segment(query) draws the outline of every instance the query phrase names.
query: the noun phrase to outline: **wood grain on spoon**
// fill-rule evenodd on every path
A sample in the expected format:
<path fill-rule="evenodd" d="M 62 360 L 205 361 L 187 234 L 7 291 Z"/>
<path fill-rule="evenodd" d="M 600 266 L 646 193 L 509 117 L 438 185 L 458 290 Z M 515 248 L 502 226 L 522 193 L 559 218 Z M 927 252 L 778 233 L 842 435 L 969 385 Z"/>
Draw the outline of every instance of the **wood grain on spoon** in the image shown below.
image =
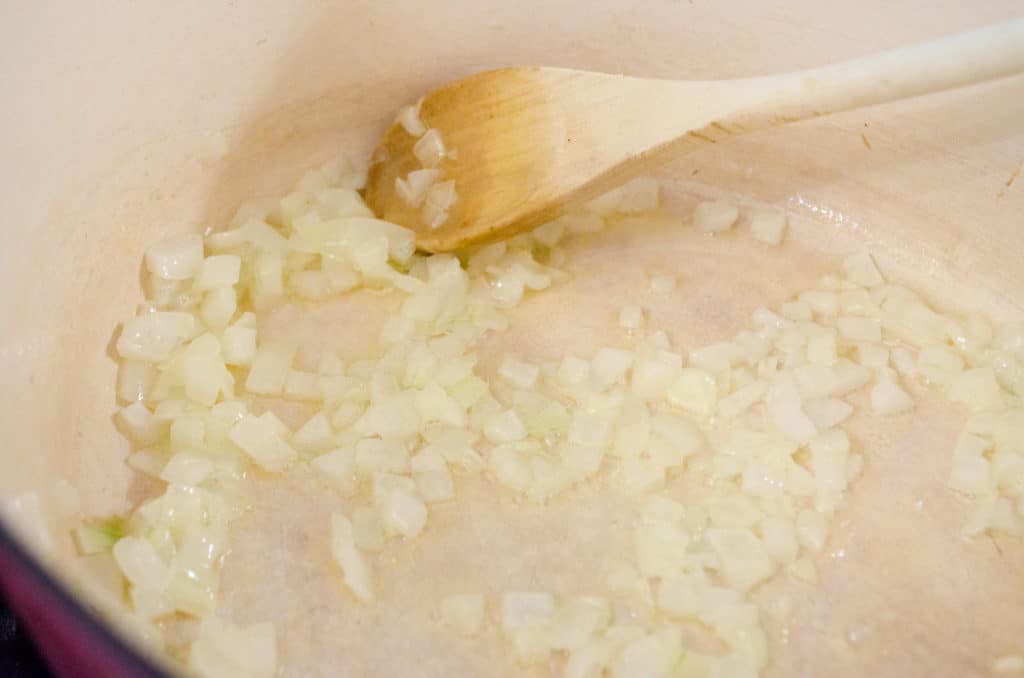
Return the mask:
<path fill-rule="evenodd" d="M 1011 75 L 1024 71 L 1024 18 L 1002 24 L 830 66 L 782 75 L 727 81 L 664 81 L 557 68 L 508 68 L 476 74 L 437 89 L 423 98 L 419 117 L 427 128 L 438 129 L 449 153 L 439 164 L 442 180 L 454 180 L 458 197 L 443 224 L 433 229 L 426 224 L 419 209 L 408 206 L 396 193 L 395 181 L 422 167 L 412 151 L 417 139 L 396 122 L 384 134 L 368 178 L 365 200 L 381 217 L 416 230 L 418 247 L 434 253 L 504 238 L 539 225 L 643 172 L 649 161 L 664 151 L 681 152 L 755 129 Z"/>

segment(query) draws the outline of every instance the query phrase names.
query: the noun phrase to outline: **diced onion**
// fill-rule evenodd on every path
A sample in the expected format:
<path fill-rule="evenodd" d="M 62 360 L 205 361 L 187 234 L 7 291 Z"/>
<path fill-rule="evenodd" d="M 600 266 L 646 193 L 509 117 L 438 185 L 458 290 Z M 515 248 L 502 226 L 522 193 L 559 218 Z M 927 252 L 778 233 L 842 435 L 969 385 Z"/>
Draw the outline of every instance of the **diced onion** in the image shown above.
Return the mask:
<path fill-rule="evenodd" d="M 803 401 L 803 410 L 811 420 L 817 430 L 824 431 L 840 424 L 848 418 L 853 412 L 853 406 L 846 402 L 835 398 L 825 398 Z"/>
<path fill-rule="evenodd" d="M 231 286 L 222 286 L 209 290 L 203 295 L 199 315 L 205 325 L 212 330 L 219 331 L 229 324 L 237 309 L 237 294 Z"/>
<path fill-rule="evenodd" d="M 418 412 L 415 392 L 403 391 L 371 405 L 356 424 L 356 429 L 367 435 L 391 436 L 401 438 L 413 435 L 420 429 L 420 418 Z"/>
<path fill-rule="evenodd" d="M 204 291 L 224 287 L 229 287 L 238 283 L 240 274 L 241 257 L 234 255 L 214 255 L 204 259 L 193 284 L 195 291 Z"/>
<path fill-rule="evenodd" d="M 336 513 L 331 516 L 331 553 L 342 571 L 345 584 L 356 598 L 363 603 L 371 602 L 374 598 L 372 574 L 369 566 L 364 557 L 355 544 L 352 523 L 348 518 L 341 514 Z"/>
<path fill-rule="evenodd" d="M 479 594 L 460 594 L 446 597 L 440 602 L 440 614 L 443 621 L 460 634 L 466 636 L 472 636 L 478 634 L 483 626 L 485 609 L 485 601 L 483 596 Z"/>
<path fill-rule="evenodd" d="M 325 474 L 344 495 L 349 496 L 355 494 L 358 488 L 358 481 L 356 473 L 355 454 L 355 448 L 339 448 L 317 457 L 312 462 L 312 466 L 317 470 Z"/>
<path fill-rule="evenodd" d="M 103 520 L 90 520 L 74 530 L 75 541 L 79 551 L 83 555 L 92 555 L 100 553 L 109 553 L 117 542 L 124 536 L 125 522 L 119 515 Z"/>
<path fill-rule="evenodd" d="M 669 627 L 655 634 L 642 637 L 627 644 L 613 662 L 611 668 L 612 678 L 668 678 L 673 675 L 673 670 L 683 653 L 680 628 Z"/>
<path fill-rule="evenodd" d="M 431 128 L 424 133 L 415 144 L 412 151 L 422 167 L 427 168 L 436 168 L 446 156 L 446 149 L 440 133 L 436 128 Z"/>
<path fill-rule="evenodd" d="M 428 227 L 432 229 L 438 228 L 446 222 L 450 211 L 457 199 L 454 180 L 448 180 L 432 184 L 426 192 L 422 212 L 422 216 Z"/>
<path fill-rule="evenodd" d="M 642 356 L 638 358 L 631 372 L 630 390 L 634 395 L 647 400 L 661 399 L 665 394 L 667 390 L 677 379 L 682 365 L 682 357 L 678 354 L 667 351 L 661 351 L 651 357 Z"/>
<path fill-rule="evenodd" d="M 739 209 L 734 205 L 717 201 L 715 202 L 701 202 L 696 206 L 694 214 L 694 224 L 698 230 L 707 233 L 721 232 L 730 229 L 736 222 L 739 216 Z"/>
<path fill-rule="evenodd" d="M 605 347 L 598 350 L 595 354 L 590 367 L 590 377 L 593 388 L 597 391 L 604 391 L 624 378 L 635 360 L 633 353 L 625 350 Z"/>
<path fill-rule="evenodd" d="M 515 410 L 509 409 L 493 417 L 485 427 L 484 434 L 491 442 L 498 444 L 522 440 L 526 435 L 525 428 Z"/>
<path fill-rule="evenodd" d="M 413 490 L 405 488 L 394 488 L 387 492 L 380 499 L 378 506 L 382 524 L 386 531 L 408 537 L 413 537 L 422 532 L 426 524 L 428 514 L 428 510 L 422 498 Z"/>
<path fill-rule="evenodd" d="M 644 311 L 639 305 L 633 304 L 626 304 L 620 310 L 618 318 L 618 323 L 620 327 L 629 330 L 636 330 L 642 327 L 644 320 Z"/>
<path fill-rule="evenodd" d="M 414 104 L 407 105 L 401 108 L 397 116 L 396 120 L 408 134 L 414 137 L 420 137 L 426 132 L 426 128 L 419 116 L 422 99 Z"/>
<path fill-rule="evenodd" d="M 773 423 L 780 431 L 793 440 L 799 443 L 806 443 L 817 434 L 817 430 L 814 424 L 804 412 L 801 399 L 796 388 L 791 384 L 783 382 L 776 385 L 770 390 L 767 401 L 769 415 Z"/>
<path fill-rule="evenodd" d="M 872 257 L 866 253 L 852 255 L 843 261 L 843 266 L 847 279 L 860 286 L 870 288 L 882 284 L 884 281 L 876 266 Z"/>
<path fill-rule="evenodd" d="M 888 348 L 875 344 L 862 344 L 857 345 L 857 362 L 872 369 L 881 369 L 887 367 L 889 363 L 890 354 Z"/>
<path fill-rule="evenodd" d="M 679 378 L 668 388 L 667 399 L 669 403 L 686 411 L 703 416 L 710 415 L 715 409 L 718 399 L 718 385 L 713 375 L 703 370 L 694 368 L 686 368 L 681 370 Z"/>
<path fill-rule="evenodd" d="M 153 275 L 166 280 L 185 280 L 194 276 L 199 270 L 203 262 L 203 237 L 198 234 L 179 234 L 167 238 L 151 246 L 147 251 L 145 257 L 147 270 Z"/>
<path fill-rule="evenodd" d="M 845 339 L 857 342 L 881 342 L 881 330 L 879 320 L 875 318 L 865 318 L 849 316 L 844 316 L 837 319 L 837 326 L 840 333 Z"/>
<path fill-rule="evenodd" d="M 501 365 L 498 372 L 500 376 L 510 383 L 520 388 L 527 389 L 531 389 L 536 385 L 539 374 L 539 368 L 535 365 L 517 359 L 511 356 L 506 356 Z"/>
<path fill-rule="evenodd" d="M 555 600 L 552 594 L 544 592 L 510 592 L 502 595 L 500 615 L 502 629 L 506 632 L 512 632 L 544 625 L 550 622 L 555 612 Z"/>
<path fill-rule="evenodd" d="M 990 462 L 980 455 L 959 455 L 954 457 L 947 484 L 951 488 L 962 493 L 978 497 L 986 495 L 991 490 L 992 484 Z"/>
<path fill-rule="evenodd" d="M 161 479 L 171 483 L 187 486 L 197 486 L 214 471 L 213 463 L 209 460 L 199 456 L 183 452 L 172 456 L 160 473 Z"/>
<path fill-rule="evenodd" d="M 635 214 L 652 211 L 658 208 L 660 201 L 660 184 L 656 179 L 641 177 L 632 180 L 621 186 L 617 191 L 618 202 L 615 208 L 618 212 L 625 214 Z"/>
<path fill-rule="evenodd" d="M 324 451 L 334 446 L 334 436 L 328 419 L 324 411 L 319 411 L 307 420 L 295 433 L 292 439 L 293 445 L 300 450 L 308 452 Z"/>
<path fill-rule="evenodd" d="M 787 219 L 784 213 L 772 210 L 759 210 L 750 216 L 750 230 L 754 238 L 771 245 L 780 245 L 784 237 L 787 225 Z"/>
<path fill-rule="evenodd" d="M 1016 655 L 1004 655 L 992 661 L 991 668 L 992 672 L 998 674 L 1019 674 L 1024 672 L 1024 656 Z"/>
<path fill-rule="evenodd" d="M 951 400 L 966 405 L 971 411 L 976 412 L 1001 409 L 1004 405 L 1004 399 L 1001 388 L 992 369 L 987 367 L 971 369 L 961 372 L 955 377 L 950 385 L 948 395 Z"/>
<path fill-rule="evenodd" d="M 651 278 L 649 285 L 650 290 L 657 294 L 668 294 L 674 291 L 676 287 L 676 278 L 670 275 L 660 275 Z"/>
<path fill-rule="evenodd" d="M 150 362 L 160 362 L 169 358 L 171 353 L 186 340 L 194 336 L 196 329 L 195 317 L 189 313 L 171 312 L 153 312 L 133 318 L 125 323 L 117 342 L 118 353 L 124 358 Z"/>
<path fill-rule="evenodd" d="M 296 452 L 285 442 L 279 436 L 279 432 L 274 425 L 264 418 L 248 415 L 233 426 L 229 434 L 230 440 L 251 457 L 256 464 L 268 471 L 279 472 L 288 467 L 297 456 Z"/>
<path fill-rule="evenodd" d="M 826 535 L 826 529 L 823 515 L 816 511 L 804 509 L 797 514 L 796 526 L 797 536 L 802 546 L 812 551 L 820 551 L 824 546 Z"/>
<path fill-rule="evenodd" d="M 276 636 L 273 624 L 266 622 L 243 627 L 234 625 L 209 615 L 200 624 L 189 654 L 189 667 L 203 678 L 271 678 L 277 673 L 277 655 Z"/>
<path fill-rule="evenodd" d="M 560 384 L 566 388 L 574 388 L 582 385 L 589 379 L 590 371 L 590 363 L 574 356 L 566 356 L 562 361 L 558 369 L 557 376 Z"/>
<path fill-rule="evenodd" d="M 436 469 L 419 472 L 414 474 L 418 492 L 426 503 L 434 503 L 452 499 L 455 495 L 453 478 L 446 466 Z"/>
<path fill-rule="evenodd" d="M 816 334 L 809 339 L 807 345 L 807 359 L 811 364 L 826 366 L 830 367 L 836 363 L 838 359 L 836 337 L 833 332 L 823 332 Z"/>
<path fill-rule="evenodd" d="M 171 236 L 146 252 L 146 302 L 118 337 L 117 425 L 134 445 L 127 463 L 140 472 L 163 481 L 163 493 L 141 504 L 129 519 L 89 521 L 73 532 L 81 553 L 111 554 L 134 621 L 149 630 L 178 613 L 202 619 L 188 662 L 198 675 L 274 675 L 276 667 L 273 626 L 236 627 L 214 616 L 229 522 L 243 511 L 242 481 L 254 472 L 283 473 L 304 456 L 314 477 L 288 476 L 338 493 L 351 513 L 330 518 L 330 548 L 346 586 L 361 603 L 375 598 L 368 554 L 423 534 L 433 513 L 456 496 L 456 475 L 482 474 L 518 502 L 544 503 L 592 478 L 605 477 L 636 499 L 631 562 L 612 567 L 605 584 L 617 598 L 507 592 L 498 613 L 505 636 L 526 671 L 563 658 L 566 676 L 755 676 L 766 664 L 766 638 L 750 593 L 782 568 L 803 581 L 816 582 L 815 554 L 823 550 L 849 485 L 864 469 L 865 450 L 854 449 L 843 426 L 863 402 L 875 416 L 911 411 L 911 384 L 919 378 L 939 387 L 972 414 L 954 450 L 948 487 L 977 500 L 962 534 L 1023 531 L 1024 458 L 1018 444 L 1024 432 L 1024 324 L 998 328 L 978 314 L 945 316 L 904 286 L 886 283 L 869 254 L 854 255 L 843 262 L 844 277 L 824 276 L 810 289 L 774 308 L 754 310 L 751 329 L 690 351 L 686 366 L 663 330 L 649 329 L 640 299 L 625 299 L 616 316 L 629 348 L 603 347 L 587 360 L 571 356 L 541 365 L 500 353 L 493 384 L 478 366 L 491 364 L 484 337 L 508 329 L 511 309 L 530 295 L 564 281 L 565 238 L 602 229 L 614 216 L 650 212 L 660 205 L 660 185 L 651 179 L 635 180 L 531 232 L 458 255 L 417 255 L 413 230 L 375 218 L 358 191 L 367 169 L 338 161 L 306 173 L 294 191 L 280 199 L 248 203 L 221 234 Z M 307 347 L 272 343 L 274 321 L 255 315 L 280 308 L 281 317 L 350 292 L 386 295 L 393 303 L 373 347 L 340 357 L 331 333 Z M 395 192 L 432 228 L 447 224 L 459 197 L 439 167 L 449 154 L 437 129 L 425 130 L 416 106 L 402 110 L 398 122 L 413 137 L 420 168 L 395 181 Z M 454 631 L 469 636 L 481 633 L 487 605 L 480 594 L 458 594 L 440 601 L 440 618 Z M 734 227 L 740 211 L 726 202 L 703 202 L 693 212 L 696 229 L 714 234 Z M 748 214 L 752 238 L 776 246 L 786 237 L 786 214 L 761 208 Z M 682 651 L 680 621 L 699 624 L 724 644 L 718 656 Z M 676 289 L 673 275 L 651 278 L 648 291 L 663 295 Z M 38 514 L 30 530 L 46 535 L 48 528 Z"/>
<path fill-rule="evenodd" d="M 125 536 L 113 545 L 113 555 L 126 579 L 136 588 L 151 591 L 161 591 L 166 587 L 169 580 L 170 574 L 166 564 L 151 543 L 147 540 L 132 536 Z"/>
<path fill-rule="evenodd" d="M 295 349 L 289 346 L 275 345 L 267 345 L 257 350 L 252 363 L 245 385 L 246 390 L 261 395 L 277 395 L 282 393 L 295 355 Z"/>
<path fill-rule="evenodd" d="M 890 415 L 906 412 L 913 408 L 913 402 L 909 395 L 895 382 L 887 380 L 881 380 L 871 389 L 870 398 L 872 410 L 877 414 Z"/>
<path fill-rule="evenodd" d="M 136 401 L 120 410 L 117 415 L 117 420 L 126 434 L 137 444 L 141 446 L 151 445 L 157 442 L 160 438 L 166 425 L 156 419 L 147 407 L 140 402 Z"/>
<path fill-rule="evenodd" d="M 705 537 L 719 558 L 720 572 L 725 582 L 739 591 L 746 591 L 774 574 L 776 567 L 774 562 L 767 552 L 762 542 L 748 529 L 729 529 L 709 528 L 705 533 Z"/>
<path fill-rule="evenodd" d="M 832 291 L 814 290 L 809 290 L 799 294 L 799 299 L 809 305 L 814 313 L 827 317 L 835 316 L 839 310 L 839 295 Z"/>
<path fill-rule="evenodd" d="M 352 513 L 351 519 L 353 534 L 353 540 L 358 548 L 365 551 L 378 552 L 384 550 L 386 539 L 384 529 L 379 515 L 376 509 L 367 507 L 356 508 Z"/>
<path fill-rule="evenodd" d="M 395 177 L 395 190 L 401 200 L 411 207 L 418 207 L 422 205 L 427 196 L 428 192 L 441 176 L 440 169 L 419 169 L 411 172 L 405 178 Z"/>
<path fill-rule="evenodd" d="M 355 449 L 355 463 L 357 471 L 369 477 L 378 472 L 397 473 L 407 473 L 410 466 L 410 458 L 405 446 L 395 440 L 387 440 L 376 438 L 366 438 L 357 443 Z"/>

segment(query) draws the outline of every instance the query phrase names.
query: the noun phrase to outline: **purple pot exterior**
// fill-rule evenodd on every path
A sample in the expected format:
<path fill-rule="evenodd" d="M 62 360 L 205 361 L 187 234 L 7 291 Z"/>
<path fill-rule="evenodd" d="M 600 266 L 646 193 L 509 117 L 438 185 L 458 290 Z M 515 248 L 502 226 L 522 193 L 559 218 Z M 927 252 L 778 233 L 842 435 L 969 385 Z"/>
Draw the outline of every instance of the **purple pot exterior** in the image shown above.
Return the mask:
<path fill-rule="evenodd" d="M 118 637 L 104 624 L 82 606 L 68 591 L 41 568 L 11 536 L 4 526 L 0 525 L 0 588 L 11 607 L 25 626 L 47 663 L 58 678 L 167 678 L 167 674 L 156 669 Z"/>

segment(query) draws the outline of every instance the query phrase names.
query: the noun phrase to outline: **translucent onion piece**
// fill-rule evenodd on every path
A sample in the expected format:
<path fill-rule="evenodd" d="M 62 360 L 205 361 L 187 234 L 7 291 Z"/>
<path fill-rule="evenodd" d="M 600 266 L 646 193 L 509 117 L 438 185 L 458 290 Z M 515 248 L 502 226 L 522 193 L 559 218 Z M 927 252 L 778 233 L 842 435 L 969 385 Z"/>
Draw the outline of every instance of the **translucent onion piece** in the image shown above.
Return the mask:
<path fill-rule="evenodd" d="M 202 619 L 189 654 L 189 668 L 204 678 L 272 678 L 277 672 L 276 634 L 272 624 L 267 622 L 246 626 L 237 626 L 212 616 Z"/>
<path fill-rule="evenodd" d="M 185 280 L 190 278 L 198 272 L 203 262 L 203 237 L 198 234 L 178 234 L 167 238 L 151 246 L 146 252 L 145 259 L 147 269 L 151 274 L 166 280 Z"/>
<path fill-rule="evenodd" d="M 701 202 L 696 207 L 694 213 L 694 224 L 698 230 L 707 233 L 715 233 L 730 229 L 736 222 L 739 216 L 739 211 L 737 206 L 722 202 Z"/>
<path fill-rule="evenodd" d="M 360 602 L 367 603 L 373 600 L 374 596 L 371 570 L 363 555 L 355 545 L 352 523 L 344 515 L 336 513 L 331 516 L 331 552 L 336 562 L 342 570 L 344 582 L 351 592 Z"/>
<path fill-rule="evenodd" d="M 772 210 L 759 210 L 750 215 L 750 230 L 754 238 L 770 245 L 779 245 L 784 238 L 787 225 L 787 219 L 784 213 Z"/>
<path fill-rule="evenodd" d="M 477 635 L 481 630 L 484 622 L 485 606 L 485 601 L 483 596 L 479 594 L 459 594 L 446 597 L 440 602 L 440 614 L 443 621 L 460 634 L 466 636 Z"/>

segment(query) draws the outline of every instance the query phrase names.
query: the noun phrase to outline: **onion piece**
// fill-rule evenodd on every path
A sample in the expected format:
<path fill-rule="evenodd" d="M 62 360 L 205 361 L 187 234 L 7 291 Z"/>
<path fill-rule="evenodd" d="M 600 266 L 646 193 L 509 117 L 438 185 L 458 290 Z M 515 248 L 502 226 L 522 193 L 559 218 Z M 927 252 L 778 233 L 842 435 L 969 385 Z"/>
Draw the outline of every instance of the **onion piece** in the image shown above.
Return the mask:
<path fill-rule="evenodd" d="M 505 356 L 499 368 L 498 373 L 503 379 L 516 386 L 523 389 L 532 389 L 536 385 L 539 374 L 539 369 L 536 365 L 516 359 L 512 356 Z"/>
<path fill-rule="evenodd" d="M 797 390 L 792 383 L 782 382 L 772 387 L 767 395 L 768 414 L 773 424 L 786 436 L 798 443 L 806 443 L 817 434 L 817 429 L 809 417 L 804 413 L 801 399 Z"/>
<path fill-rule="evenodd" d="M 668 402 L 672 405 L 701 416 L 709 416 L 714 410 L 718 400 L 718 383 L 712 374 L 703 370 L 694 368 L 685 368 L 681 370 L 679 378 L 669 387 L 666 396 Z"/>
<path fill-rule="evenodd" d="M 463 636 L 473 636 L 478 634 L 483 626 L 485 610 L 485 601 L 483 596 L 479 594 L 459 594 L 446 597 L 440 602 L 440 616 L 445 623 Z"/>
<path fill-rule="evenodd" d="M 382 496 L 375 498 L 380 516 L 381 522 L 386 532 L 407 537 L 413 537 L 421 533 L 426 525 L 428 514 L 427 506 L 412 486 L 412 488 L 402 487 L 394 487 L 384 492 Z"/>
<path fill-rule="evenodd" d="M 955 377 L 950 385 L 948 396 L 952 401 L 964 404 L 973 412 L 996 410 L 1003 408 L 1005 404 L 1003 393 L 992 368 L 985 367 L 972 369 L 961 372 Z"/>
<path fill-rule="evenodd" d="M 877 343 L 881 341 L 881 330 L 880 321 L 876 318 L 868 318 L 849 316 L 843 316 L 838 318 L 837 323 L 837 327 L 841 336 L 848 340 L 856 342 L 873 342 Z"/>
<path fill-rule="evenodd" d="M 297 456 L 296 451 L 280 438 L 280 432 L 274 424 L 266 418 L 247 415 L 234 425 L 229 432 L 229 438 L 262 468 L 268 471 L 279 472 L 290 466 Z"/>
<path fill-rule="evenodd" d="M 160 478 L 170 483 L 191 487 L 197 486 L 214 472 L 214 464 L 209 460 L 197 455 L 185 452 L 181 452 L 172 456 L 160 473 Z"/>
<path fill-rule="evenodd" d="M 1024 656 L 1016 655 L 1005 655 L 995 659 L 991 664 L 990 669 L 994 674 L 1018 674 L 1024 672 Z"/>
<path fill-rule="evenodd" d="M 231 287 L 238 283 L 240 275 L 241 257 L 237 255 L 214 255 L 204 259 L 193 283 L 193 290 L 198 291 L 205 291 L 223 287 Z"/>
<path fill-rule="evenodd" d="M 421 169 L 410 172 L 406 178 L 396 177 L 395 182 L 395 190 L 401 200 L 410 207 L 420 207 L 427 197 L 428 192 L 441 176 L 440 170 L 435 169 Z"/>
<path fill-rule="evenodd" d="M 440 133 L 436 128 L 429 128 L 418 140 L 413 147 L 413 153 L 423 168 L 436 168 L 446 156 L 446 149 Z"/>
<path fill-rule="evenodd" d="M 734 205 L 717 201 L 715 202 L 700 202 L 696 207 L 694 213 L 694 224 L 698 230 L 707 233 L 721 232 L 730 229 L 736 222 L 739 216 L 739 209 Z"/>
<path fill-rule="evenodd" d="M 508 409 L 491 418 L 484 429 L 484 435 L 492 442 L 498 444 L 518 441 L 526 437 L 526 430 L 515 410 Z"/>
<path fill-rule="evenodd" d="M 653 276 L 649 283 L 649 289 L 656 294 L 668 294 L 674 291 L 677 283 L 675 277 L 668 275 Z"/>
<path fill-rule="evenodd" d="M 251 367 L 245 383 L 245 388 L 250 392 L 262 395 L 277 395 L 282 393 L 296 352 L 295 348 L 291 346 L 273 344 L 269 344 L 258 349 L 253 359 Z"/>
<path fill-rule="evenodd" d="M 396 118 L 396 122 L 410 135 L 414 137 L 420 137 L 426 132 L 426 128 L 420 118 L 420 108 L 422 104 L 422 98 L 416 103 L 404 106 L 399 111 Z"/>
<path fill-rule="evenodd" d="M 913 408 L 913 401 L 907 393 L 895 382 L 882 379 L 871 389 L 870 398 L 872 410 L 877 414 L 884 415 L 891 415 L 906 412 Z"/>
<path fill-rule="evenodd" d="M 334 444 L 333 432 L 325 412 L 321 410 L 308 419 L 295 433 L 292 439 L 292 444 L 298 449 L 305 452 L 320 452 L 330 449 Z"/>
<path fill-rule="evenodd" d="M 808 340 L 807 345 L 807 359 L 809 363 L 817 365 L 830 366 L 834 365 L 838 359 L 836 336 L 833 331 L 817 333 Z"/>
<path fill-rule="evenodd" d="M 508 633 L 541 626 L 548 624 L 553 618 L 555 611 L 555 600 L 552 594 L 544 592 L 510 592 L 502 595 L 500 617 L 502 630 Z"/>
<path fill-rule="evenodd" d="M 93 555 L 101 553 L 109 553 L 117 542 L 124 537 L 126 523 L 123 517 L 114 515 L 105 519 L 92 519 L 87 521 L 73 531 L 75 542 L 79 552 L 83 555 Z"/>
<path fill-rule="evenodd" d="M 878 270 L 871 255 L 866 253 L 861 253 L 849 256 L 843 263 L 843 266 L 847 279 L 860 286 L 870 288 L 882 284 L 884 280 Z"/>
<path fill-rule="evenodd" d="M 660 184 L 656 179 L 645 177 L 639 177 L 628 182 L 617 189 L 617 204 L 614 209 L 621 214 L 636 214 L 653 211 L 659 207 L 661 199 L 661 189 Z"/>
<path fill-rule="evenodd" d="M 234 625 L 209 615 L 202 620 L 189 653 L 189 668 L 202 678 L 271 678 L 277 673 L 277 653 L 275 628 L 269 621 L 244 627 Z"/>
<path fill-rule="evenodd" d="M 355 545 L 352 522 L 341 513 L 334 513 L 331 518 L 331 552 L 336 562 L 342 570 L 344 582 L 349 589 L 360 602 L 366 603 L 371 602 L 374 598 L 372 575 L 370 568 L 363 555 Z"/>
<path fill-rule="evenodd" d="M 386 539 L 383 526 L 379 515 L 376 509 L 367 507 L 356 508 L 352 513 L 351 518 L 354 544 L 360 549 L 365 551 L 378 552 L 384 550 Z"/>
<path fill-rule="evenodd" d="M 151 246 L 146 252 L 145 259 L 147 270 L 153 275 L 165 280 L 186 280 L 193 277 L 199 270 L 203 262 L 203 237 L 198 234 L 177 234 L 164 239 Z"/>
<path fill-rule="evenodd" d="M 590 371 L 590 379 L 593 389 L 599 392 L 604 391 L 625 378 L 635 359 L 633 352 L 620 349 L 606 347 L 598 350 L 591 362 Z"/>
<path fill-rule="evenodd" d="M 311 462 L 313 468 L 323 473 L 330 479 L 344 496 L 353 496 L 358 490 L 358 480 L 356 472 L 355 451 L 354 447 L 342 447 L 317 457 Z"/>
<path fill-rule="evenodd" d="M 618 323 L 620 327 L 631 331 L 636 330 L 642 327 L 644 323 L 644 311 L 639 305 L 633 304 L 626 304 L 620 310 L 618 318 Z"/>
<path fill-rule="evenodd" d="M 134 588 L 159 593 L 165 589 L 169 581 L 170 573 L 164 561 L 151 543 L 147 540 L 132 536 L 126 536 L 115 543 L 112 550 L 115 560 L 127 580 L 131 583 Z"/>
<path fill-rule="evenodd" d="M 627 644 L 611 664 L 611 674 L 613 678 L 668 678 L 673 675 L 673 670 L 683 653 L 681 629 L 670 626 L 654 634 L 641 637 Z"/>
<path fill-rule="evenodd" d="M 750 230 L 754 238 L 769 245 L 779 245 L 784 238 L 787 225 L 787 218 L 784 213 L 773 210 L 758 210 L 750 216 Z"/>
<path fill-rule="evenodd" d="M 410 458 L 405 446 L 396 440 L 388 440 L 376 438 L 366 438 L 358 442 L 355 447 L 355 467 L 358 472 L 368 477 L 378 472 L 397 473 L 408 473 L 410 466 Z"/>
<path fill-rule="evenodd" d="M 131 319 L 124 324 L 117 342 L 117 349 L 120 357 L 148 362 L 160 362 L 168 359 L 173 351 L 185 341 L 195 335 L 196 329 L 195 317 L 190 313 L 170 312 L 152 312 Z"/>
<path fill-rule="evenodd" d="M 607 599 L 596 596 L 580 596 L 561 601 L 546 633 L 546 642 L 555 651 L 572 651 L 583 647 L 607 628 L 611 618 L 611 606 Z"/>
<path fill-rule="evenodd" d="M 631 372 L 630 389 L 633 394 L 645 400 L 658 400 L 664 397 L 668 388 L 677 380 L 682 367 L 682 355 L 669 351 L 660 351 L 652 356 L 638 356 Z"/>

